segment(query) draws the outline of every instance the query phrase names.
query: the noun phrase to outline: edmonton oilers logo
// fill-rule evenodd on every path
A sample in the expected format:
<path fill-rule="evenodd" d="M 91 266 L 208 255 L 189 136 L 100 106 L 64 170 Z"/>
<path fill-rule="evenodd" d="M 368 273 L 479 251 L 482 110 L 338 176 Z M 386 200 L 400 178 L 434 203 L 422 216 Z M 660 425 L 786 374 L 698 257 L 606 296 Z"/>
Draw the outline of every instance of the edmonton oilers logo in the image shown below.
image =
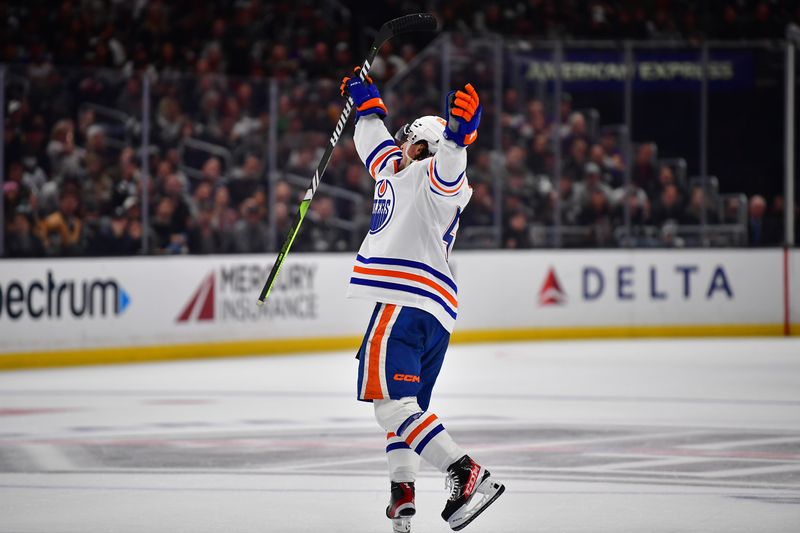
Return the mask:
<path fill-rule="evenodd" d="M 382 179 L 376 185 L 376 190 L 369 233 L 374 234 L 379 232 L 387 226 L 394 210 L 394 203 L 395 197 L 393 188 L 388 179 Z"/>

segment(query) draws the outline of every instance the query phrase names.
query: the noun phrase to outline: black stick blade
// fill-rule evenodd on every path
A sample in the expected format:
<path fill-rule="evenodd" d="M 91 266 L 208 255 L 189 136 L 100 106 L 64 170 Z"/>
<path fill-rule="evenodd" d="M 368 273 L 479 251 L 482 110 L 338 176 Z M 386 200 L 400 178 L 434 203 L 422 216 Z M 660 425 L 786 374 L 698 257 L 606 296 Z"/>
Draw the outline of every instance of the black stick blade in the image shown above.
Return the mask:
<path fill-rule="evenodd" d="M 428 13 L 418 13 L 397 18 L 387 22 L 383 26 L 382 31 L 385 27 L 389 32 L 389 36 L 393 36 L 414 31 L 436 31 L 438 24 L 436 18 L 432 15 Z"/>

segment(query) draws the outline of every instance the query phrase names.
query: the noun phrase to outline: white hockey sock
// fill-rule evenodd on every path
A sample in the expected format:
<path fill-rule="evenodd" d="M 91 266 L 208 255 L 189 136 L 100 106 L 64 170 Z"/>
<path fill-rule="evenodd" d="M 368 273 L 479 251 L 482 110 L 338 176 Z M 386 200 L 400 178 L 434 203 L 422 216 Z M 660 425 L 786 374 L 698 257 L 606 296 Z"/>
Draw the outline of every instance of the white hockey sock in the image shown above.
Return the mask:
<path fill-rule="evenodd" d="M 448 466 L 460 459 L 466 452 L 456 444 L 433 413 L 422 412 L 414 397 L 407 397 L 397 400 L 374 400 L 375 413 L 378 423 L 388 432 L 394 432 L 410 449 L 442 472 L 446 472 Z"/>
<path fill-rule="evenodd" d="M 435 414 L 428 412 L 420 412 L 411 416 L 399 426 L 397 433 L 411 449 L 433 466 L 437 468 L 442 472 L 446 472 L 448 467 L 467 453 L 459 446 L 455 442 L 438 419 Z"/>
<path fill-rule="evenodd" d="M 390 476 L 390 480 L 394 482 L 414 482 L 420 467 L 420 456 L 413 451 L 404 440 L 398 437 L 393 432 L 387 433 L 387 445 L 386 450 Z"/>

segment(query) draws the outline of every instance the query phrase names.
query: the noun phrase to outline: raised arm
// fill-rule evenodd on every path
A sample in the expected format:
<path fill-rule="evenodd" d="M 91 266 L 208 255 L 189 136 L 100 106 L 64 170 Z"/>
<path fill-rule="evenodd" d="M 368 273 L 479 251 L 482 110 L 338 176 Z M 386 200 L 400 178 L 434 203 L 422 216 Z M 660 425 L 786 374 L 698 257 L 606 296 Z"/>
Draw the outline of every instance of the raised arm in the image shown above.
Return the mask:
<path fill-rule="evenodd" d="M 457 195 L 465 184 L 465 173 L 467 160 L 466 147 L 475 141 L 482 109 L 477 93 L 471 84 L 467 84 L 462 91 L 453 91 L 448 95 L 446 109 L 446 124 L 443 135 L 444 139 L 441 143 L 436 153 L 429 162 L 428 171 L 431 191 L 440 196 L 451 197 Z"/>
<path fill-rule="evenodd" d="M 382 120 L 387 115 L 387 110 L 371 77 L 367 76 L 363 81 L 357 74 L 360 67 L 356 67 L 353 76 L 343 78 L 340 88 L 343 96 L 348 94 L 353 98 L 356 108 L 356 118 L 354 138 L 356 149 L 371 176 L 376 179 L 381 176 L 387 177 L 397 172 L 399 163 L 402 158 L 402 153 L 387 130 Z"/>
<path fill-rule="evenodd" d="M 380 177 L 387 177 L 396 173 L 402 157 L 402 152 L 388 132 L 383 122 L 377 115 L 360 118 L 355 126 L 354 140 L 357 151 L 371 176 L 376 180 Z"/>

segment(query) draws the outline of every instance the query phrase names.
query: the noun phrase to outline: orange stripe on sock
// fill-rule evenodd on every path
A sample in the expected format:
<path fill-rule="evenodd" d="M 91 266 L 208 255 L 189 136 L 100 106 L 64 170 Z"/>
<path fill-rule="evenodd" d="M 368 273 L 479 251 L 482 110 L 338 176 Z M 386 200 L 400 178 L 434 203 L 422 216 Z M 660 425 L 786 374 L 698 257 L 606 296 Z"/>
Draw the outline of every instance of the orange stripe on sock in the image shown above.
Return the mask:
<path fill-rule="evenodd" d="M 437 420 L 436 414 L 432 414 L 415 429 L 410 433 L 406 439 L 406 443 L 410 446 L 415 438 L 427 427 L 433 423 Z"/>
<path fill-rule="evenodd" d="M 367 381 L 364 398 L 373 400 L 378 399 L 384 399 L 380 381 L 380 354 L 383 338 L 388 324 L 394 312 L 396 306 L 392 304 L 386 304 L 382 313 L 377 327 L 370 342 L 370 348 L 368 364 Z"/>
<path fill-rule="evenodd" d="M 388 433 L 387 434 L 387 439 L 394 438 L 398 436 L 393 432 L 390 432 Z"/>

